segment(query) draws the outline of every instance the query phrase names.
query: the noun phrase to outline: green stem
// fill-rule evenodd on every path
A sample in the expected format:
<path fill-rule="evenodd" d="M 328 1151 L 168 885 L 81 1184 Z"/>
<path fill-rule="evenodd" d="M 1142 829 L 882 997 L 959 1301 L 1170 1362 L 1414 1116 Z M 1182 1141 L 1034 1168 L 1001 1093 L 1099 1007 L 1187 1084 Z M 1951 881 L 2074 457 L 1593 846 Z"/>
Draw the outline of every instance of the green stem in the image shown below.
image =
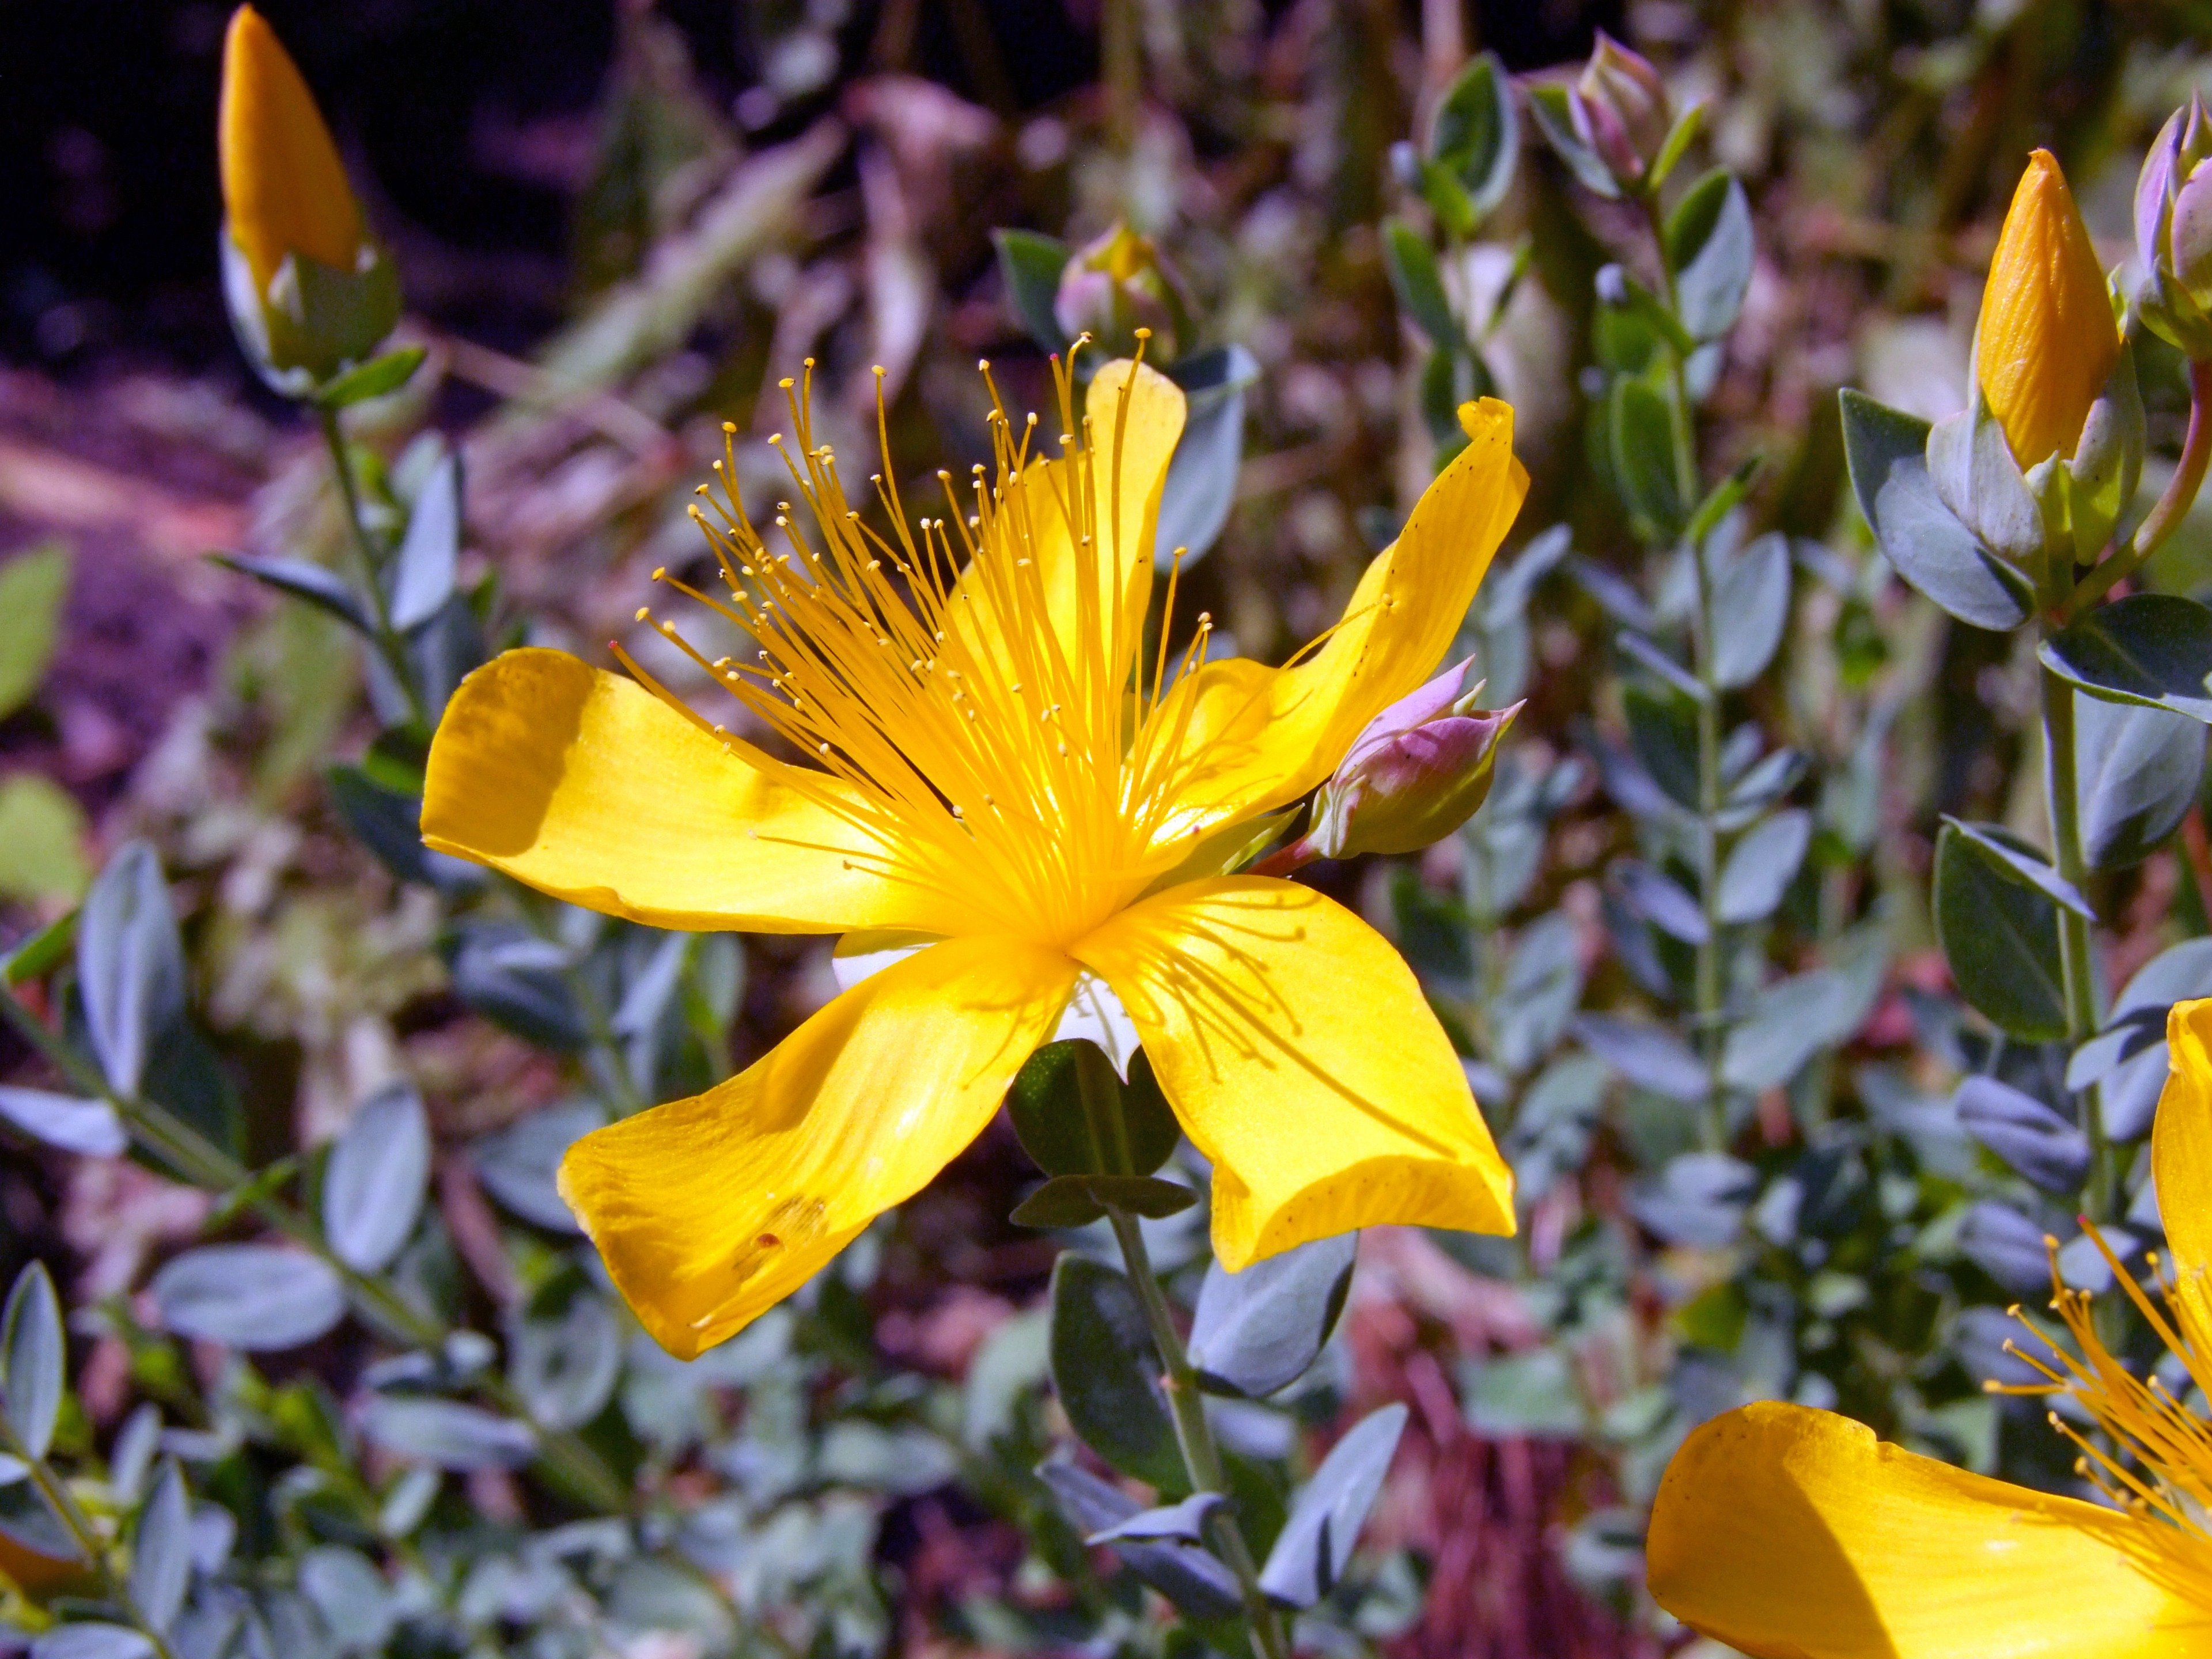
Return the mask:
<path fill-rule="evenodd" d="M 1206 1419 L 1196 1371 L 1188 1359 L 1162 1288 L 1154 1272 L 1137 1220 L 1127 1212 L 1109 1207 L 1107 1211 L 1130 1279 L 1135 1287 L 1165 1371 L 1161 1383 L 1170 1406 L 1179 1449 L 1194 1491 L 1227 1493 L 1221 1457 Z M 1239 1582 L 1255 1649 L 1267 1659 L 1289 1659 L 1290 1652 L 1276 1613 L 1259 1587 L 1257 1569 L 1235 1515 L 1226 1504 L 1211 1516 L 1208 1526 L 1216 1551 Z"/>
<path fill-rule="evenodd" d="M 125 1580 L 116 1577 L 104 1544 L 61 1479 L 45 1458 L 31 1455 L 10 1428 L 0 1423 L 0 1442 L 27 1467 L 30 1479 L 50 1509 L 70 1534 L 79 1552 L 97 1574 L 106 1598 L 119 1610 L 126 1622 L 150 1641 L 159 1659 L 175 1659 L 175 1653 L 164 1635 L 137 1605 Z"/>
<path fill-rule="evenodd" d="M 1102 77 L 1106 88 L 1109 138 L 1115 149 L 1126 158 L 1133 146 L 1142 98 L 1142 56 L 1138 0 L 1105 0 L 1101 21 Z"/>
<path fill-rule="evenodd" d="M 1687 549 L 1694 573 L 1697 613 L 1692 641 L 1694 672 L 1701 694 L 1698 702 L 1698 881 L 1704 936 L 1696 948 L 1694 1026 L 1709 1079 L 1702 1138 L 1708 1150 L 1724 1150 L 1727 1140 L 1727 1109 L 1723 1073 L 1723 1041 L 1718 821 L 1722 805 L 1720 697 L 1714 669 L 1716 623 L 1712 585 L 1701 545 Z M 1686 512 L 1692 508 L 1701 495 L 1692 410 L 1683 357 L 1668 349 L 1669 428 L 1677 493 Z M 1670 313 L 1679 313 L 1675 274 L 1668 253 L 1663 218 L 1656 195 L 1646 192 L 1642 200 L 1661 278 L 1662 296 Z"/>
<path fill-rule="evenodd" d="M 156 1103 L 111 1090 L 98 1072 L 38 1019 L 9 988 L 0 987 L 0 1012 L 38 1053 L 81 1093 L 110 1103 L 133 1139 L 185 1182 L 218 1194 L 235 1191 L 253 1180 L 255 1172 Z M 387 1334 L 416 1347 L 440 1348 L 452 1333 L 445 1324 L 413 1307 L 381 1279 L 362 1274 L 338 1258 L 311 1218 L 270 1191 L 254 1194 L 250 1206 L 264 1223 L 306 1248 L 339 1276 L 356 1307 Z M 487 1373 L 471 1382 L 475 1390 L 538 1431 L 540 1461 L 548 1477 L 573 1496 L 599 1510 L 620 1513 L 629 1508 L 629 1493 L 601 1458 L 572 1432 L 546 1431 L 505 1379 Z"/>
<path fill-rule="evenodd" d="M 2069 623 L 2078 618 L 2115 586 L 2134 574 L 2177 529 L 2197 496 L 2212 459 L 2212 360 L 2194 362 L 2189 367 L 2192 404 L 2184 445 L 2169 483 L 2125 547 L 2106 558 L 2075 586 L 2062 610 L 2060 620 Z"/>
<path fill-rule="evenodd" d="M 2079 823 L 2073 686 L 2045 667 L 2039 669 L 2048 809 L 2051 824 L 2055 869 L 2061 878 L 2081 891 L 2087 874 Z M 2068 1042 L 2075 1046 L 2094 1033 L 2099 1023 L 2090 927 L 2087 919 L 2063 905 L 2057 909 Z M 2100 1086 L 2093 1085 L 2082 1097 L 2084 1125 L 2092 1152 L 2089 1178 L 2082 1197 L 2084 1212 L 2093 1221 L 2115 1220 L 2116 1167 L 2104 1124 Z"/>
<path fill-rule="evenodd" d="M 384 588 L 380 558 L 362 516 L 359 491 L 337 410 L 319 407 L 318 418 L 341 493 L 345 515 L 362 571 L 374 628 L 374 644 L 405 697 L 413 720 L 427 726 L 428 715 L 405 654 L 404 643 L 392 623 L 389 601 Z"/>

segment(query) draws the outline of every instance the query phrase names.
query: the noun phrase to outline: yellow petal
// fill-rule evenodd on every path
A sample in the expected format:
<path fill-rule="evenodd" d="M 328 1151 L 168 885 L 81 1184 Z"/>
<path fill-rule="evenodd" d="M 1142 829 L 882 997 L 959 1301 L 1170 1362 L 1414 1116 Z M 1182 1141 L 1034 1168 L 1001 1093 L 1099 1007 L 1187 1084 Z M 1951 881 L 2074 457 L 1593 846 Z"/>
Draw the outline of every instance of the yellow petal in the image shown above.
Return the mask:
<path fill-rule="evenodd" d="M 1976 337 L 1977 374 L 1984 397 L 2002 428 L 2014 459 L 2024 470 L 2056 453 L 2071 459 L 2087 416 L 2115 366 L 2120 343 L 2101 267 L 2058 164 L 2047 150 L 2037 149 L 2018 184 L 1989 273 Z"/>
<path fill-rule="evenodd" d="M 1304 661 L 1276 672 L 1237 659 L 1206 665 L 1169 696 L 1152 719 L 1149 738 L 1175 744 L 1177 806 L 1164 833 L 1170 839 L 1293 800 L 1322 781 L 1370 719 L 1426 678 L 1456 633 L 1496 548 L 1517 512 L 1527 489 L 1527 475 L 1512 454 L 1513 411 L 1503 402 L 1486 398 L 1461 411 L 1472 441 L 1423 494 L 1396 543 L 1369 564 L 1337 629 Z"/>
<path fill-rule="evenodd" d="M 958 933 L 962 911 L 908 875 L 867 834 L 787 781 L 792 772 L 743 744 L 723 744 L 636 684 L 552 650 L 511 651 L 468 677 L 448 706 L 432 744 L 422 820 L 424 842 L 434 849 L 488 865 L 559 899 L 658 926 L 683 929 L 805 933 L 887 927 Z M 812 788 L 836 794 L 842 787 L 825 778 Z"/>
<path fill-rule="evenodd" d="M 1869 1429 L 1837 1415 L 1770 1401 L 1735 1410 L 1697 1429 L 1675 1455 L 1656 1496 L 1647 1544 L 1648 1586 L 1661 1605 L 1689 1625 L 1759 1659 L 2172 1659 L 2204 1651 L 2209 1615 L 2168 1589 L 2180 1534 L 2088 1504 L 2009 1486 L 1878 1443 Z"/>
<path fill-rule="evenodd" d="M 995 664 L 1008 678 L 1021 678 L 1028 653 L 1006 644 L 1048 623 L 1072 668 L 1103 668 L 1110 685 L 1121 685 L 1139 646 L 1153 572 L 1153 545 L 1166 471 L 1183 426 L 1187 404 L 1180 387 L 1152 368 L 1121 359 L 1103 368 L 1091 382 L 1085 405 L 1089 466 L 1080 474 L 1066 461 L 1038 461 L 1027 467 L 1005 503 L 1008 531 L 1020 527 L 1024 544 L 1014 556 L 1031 559 L 1037 590 L 1028 589 L 1030 573 L 1009 569 L 963 574 L 951 611 L 956 630 L 980 660 Z M 1095 525 L 1096 544 L 1085 543 L 1077 526 Z M 1029 597 L 1040 590 L 1046 615 L 1037 617 Z"/>
<path fill-rule="evenodd" d="M 229 228 L 263 295 L 286 255 L 296 253 L 342 270 L 353 270 L 364 237 L 361 216 L 331 137 L 309 89 L 272 30 L 251 6 L 240 6 L 231 19 L 226 36 L 218 124 L 220 173 Z"/>
<path fill-rule="evenodd" d="M 1132 1017 L 1164 1091 L 1195 1146 L 1214 1164 L 1214 1250 L 1231 1272 L 1304 1242 L 1372 1224 L 1407 1223 L 1498 1233 L 1513 1232 L 1512 1179 L 1477 1110 L 1460 1060 L 1397 951 L 1358 918 L 1310 888 L 1248 876 L 1215 878 L 1169 890 L 1118 915 L 1072 952 L 1110 984 Z"/>
<path fill-rule="evenodd" d="M 559 1170 L 560 1191 L 601 1252 L 612 1278 L 648 1332 L 669 1352 L 685 1359 L 726 1339 L 804 1283 L 877 1216 L 918 1191 L 989 1123 L 1017 1070 L 1053 1030 L 1076 976 L 1076 966 L 1058 953 L 1014 940 L 975 939 L 941 944 L 884 970 L 841 995 L 751 1068 L 701 1097 L 655 1108 L 586 1135 L 570 1148 Z"/>
<path fill-rule="evenodd" d="M 2169 1013 L 2167 1039 L 2171 1069 L 2157 1108 L 2153 1133 L 2153 1178 L 2180 1295 L 2199 1332 L 2212 1334 L 2212 999 L 2177 1003 Z"/>

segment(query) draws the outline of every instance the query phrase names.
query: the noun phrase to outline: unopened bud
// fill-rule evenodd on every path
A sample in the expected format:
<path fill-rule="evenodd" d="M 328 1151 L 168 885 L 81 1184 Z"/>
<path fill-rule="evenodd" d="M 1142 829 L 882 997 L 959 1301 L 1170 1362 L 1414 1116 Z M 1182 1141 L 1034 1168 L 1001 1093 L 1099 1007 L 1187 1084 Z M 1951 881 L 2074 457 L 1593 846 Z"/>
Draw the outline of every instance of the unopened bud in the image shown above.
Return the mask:
<path fill-rule="evenodd" d="M 1111 356 L 1133 356 L 1138 328 L 1151 330 L 1146 355 L 1157 362 L 1174 357 L 1188 317 L 1175 282 L 1152 240 L 1117 222 L 1110 230 L 1076 252 L 1063 270 L 1054 301 L 1054 319 L 1070 339 L 1086 332 Z"/>
<path fill-rule="evenodd" d="M 220 173 L 226 213 L 223 237 L 226 296 L 241 341 L 258 368 L 282 391 L 300 392 L 367 356 L 398 321 L 398 294 L 389 263 L 369 236 L 327 127 L 295 65 L 264 20 L 248 4 L 234 13 L 226 34 L 218 125 Z"/>
<path fill-rule="evenodd" d="M 1315 857 L 1344 858 L 1364 853 L 1399 854 L 1418 851 L 1454 832 L 1480 808 L 1490 788 L 1497 746 L 1522 705 L 1498 711 L 1476 709 L 1482 684 L 1462 690 L 1468 663 L 1462 661 L 1387 708 L 1369 723 L 1319 793 L 1304 843 Z"/>
<path fill-rule="evenodd" d="M 2091 410 L 2113 372 L 2122 343 L 2101 268 L 2057 161 L 2047 150 L 2035 150 L 2014 193 L 1989 275 L 1977 331 L 1975 369 L 1979 389 L 2021 470 L 2028 471 L 2054 455 L 2071 459 Z"/>
<path fill-rule="evenodd" d="M 1569 92 L 1569 106 L 1577 137 L 1601 159 L 1616 180 L 1625 187 L 1638 184 L 1662 150 L 1672 125 L 1672 113 L 1664 84 L 1656 68 L 1646 59 L 1600 30 L 1592 55 Z"/>
<path fill-rule="evenodd" d="M 2147 325 L 2196 360 L 2212 358 L 2212 121 L 2199 98 L 2193 96 L 2189 106 L 2174 112 L 2152 146 L 2138 180 L 2135 203 L 2136 251 L 2144 275 L 2137 307 Z"/>

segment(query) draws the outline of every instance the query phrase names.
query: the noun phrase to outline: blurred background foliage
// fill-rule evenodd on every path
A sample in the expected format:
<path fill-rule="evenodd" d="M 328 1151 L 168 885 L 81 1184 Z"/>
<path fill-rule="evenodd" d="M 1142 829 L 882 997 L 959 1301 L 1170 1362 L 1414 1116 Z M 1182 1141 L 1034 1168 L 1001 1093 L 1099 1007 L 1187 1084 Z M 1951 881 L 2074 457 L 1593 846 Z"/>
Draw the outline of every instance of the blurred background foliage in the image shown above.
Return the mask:
<path fill-rule="evenodd" d="M 1227 515 L 1211 553 L 1186 569 L 1179 614 L 1211 611 L 1220 649 L 1273 659 L 1336 614 L 1437 465 L 1453 398 L 1488 383 L 1515 404 L 1533 490 L 1464 633 L 1496 706 L 1526 696 L 1489 804 L 1462 835 L 1413 859 L 1321 864 L 1306 875 L 1387 927 L 1423 974 L 1522 1184 L 1522 1237 L 1512 1243 L 1395 1230 L 1364 1239 L 1345 1318 L 1322 1364 L 1270 1407 L 1226 1410 L 1221 1437 L 1260 1471 L 1255 1516 L 1346 1425 L 1391 1401 L 1413 1408 L 1332 1624 L 1301 1627 L 1313 1650 L 1414 1656 L 1656 1654 L 1681 1636 L 1642 1591 L 1644 1506 L 1691 1425 L 1747 1398 L 1834 1404 L 1908 1445 L 2015 1479 L 2060 1485 L 2069 1460 L 2033 1404 L 1985 1395 L 1982 1381 L 2015 1375 L 2002 1309 L 2042 1283 L 2044 1229 L 2077 1234 L 2065 1206 L 1972 1133 L 1954 1091 L 1973 1073 L 2069 1111 L 2063 1046 L 2008 1041 L 1954 994 L 1931 913 L 1930 879 L 1946 814 L 2045 838 L 2033 655 L 2027 640 L 1954 623 L 1895 580 L 1849 501 L 1835 392 L 1856 386 L 1931 419 L 1959 407 L 1995 228 L 2028 149 L 2053 148 L 2109 265 L 2125 257 L 2128 198 L 2152 132 L 2205 76 L 2212 10 L 2151 0 L 1467 5 L 1456 0 L 270 4 L 266 13 L 314 85 L 409 302 L 398 338 L 428 354 L 404 389 L 349 414 L 373 514 L 397 530 L 459 458 L 465 530 L 451 651 L 529 637 L 603 659 L 611 637 L 674 685 L 690 667 L 631 617 L 655 567 L 700 555 L 683 510 L 721 423 L 763 438 L 783 420 L 775 386 L 811 356 L 825 434 L 866 454 L 881 364 L 900 464 L 921 481 L 987 454 L 987 356 L 1012 405 L 1047 407 L 1048 290 L 991 234 L 1030 231 L 1084 251 L 1120 224 L 1151 240 L 1175 289 L 1174 352 L 1242 383 L 1241 467 L 1212 472 Z M 0 59 L 21 67 L 0 112 L 0 943 L 14 950 L 79 901 L 103 866 L 158 890 L 164 872 L 188 991 L 189 1057 L 144 1085 L 228 1160 L 185 1186 L 141 1158 L 83 1156 L 0 1129 L 0 1270 L 48 1263 L 67 1311 L 72 1384 L 52 1453 L 101 1547 L 149 1538 L 175 1459 L 191 1487 L 191 1651 L 599 1654 L 1189 1651 L 1109 1550 L 1086 1551 L 1031 1468 L 1067 1444 L 1048 1384 L 1049 1238 L 1006 1220 L 1036 1176 L 1004 1122 L 787 1309 L 687 1369 L 635 1330 L 550 1190 L 560 1149 L 608 1115 L 692 1091 L 749 1062 L 833 994 L 826 942 L 681 938 L 563 913 L 410 851 L 407 756 L 375 745 L 377 689 L 343 623 L 207 562 L 211 550 L 343 566 L 347 533 L 315 436 L 239 360 L 222 319 L 212 132 L 223 11 L 204 3 L 0 11 Z M 1678 820 L 1697 784 L 1678 639 L 1689 617 L 1689 570 L 1631 511 L 1608 414 L 1650 342 L 1601 298 L 1601 268 L 1659 280 L 1648 228 L 1539 137 L 1530 97 L 1587 57 L 1601 27 L 1658 65 L 1675 108 L 1704 107 L 1671 200 L 1711 166 L 1742 186 L 1749 263 L 1699 357 L 1694 448 L 1703 484 L 1745 471 L 1718 632 L 1733 643 L 1724 742 L 1731 832 L 1787 820 L 1747 864 L 1723 986 L 1729 1087 L 1717 1122 L 1696 1054 L 1695 902 Z M 2212 873 L 2201 806 L 2186 787 L 2142 847 L 2099 869 L 2100 970 L 2108 986 L 2207 931 Z M 1475 52 L 1515 76 L 1518 150 L 1457 221 L 1393 147 L 1438 155 L 1437 111 Z M 13 1576 L 0 1619 L 27 1632 L 99 1594 L 35 1549 L 66 1547 L 0 1501 L 0 1567 Z M 392 1239 L 331 1198 L 349 1133 L 420 1151 Z M 2187 394 L 2178 356 L 2138 343 L 2151 453 L 2147 498 L 2178 445 Z M 360 1269 L 345 1300 L 262 1255 L 287 1211 Z M 2212 581 L 2212 525 L 2192 519 L 2157 557 L 2155 586 L 2192 593 Z M 1188 1215 L 1148 1228 L 1156 1260 L 1187 1304 L 1206 1261 Z M 74 992 L 27 957 L 10 972 L 31 1012 L 82 1032 Z M 15 1028 L 0 1030 L 0 1079 L 70 1087 Z M 2203 733 L 2160 776 L 2202 775 Z M 2127 1210 L 2137 1248 L 2155 1242 L 2154 1211 Z"/>

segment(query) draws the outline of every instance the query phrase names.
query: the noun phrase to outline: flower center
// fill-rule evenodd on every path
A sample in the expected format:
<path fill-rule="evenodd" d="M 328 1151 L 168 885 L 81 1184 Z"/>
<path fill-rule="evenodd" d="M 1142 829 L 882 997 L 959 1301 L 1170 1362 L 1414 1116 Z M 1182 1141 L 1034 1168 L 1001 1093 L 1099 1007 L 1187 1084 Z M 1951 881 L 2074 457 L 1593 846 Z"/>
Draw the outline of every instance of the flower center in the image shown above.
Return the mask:
<path fill-rule="evenodd" d="M 1056 358 L 1062 456 L 1035 458 L 1036 416 L 1015 428 L 991 381 L 993 465 L 974 466 L 964 490 L 941 471 L 946 512 L 910 522 L 894 478 L 878 374 L 883 470 L 869 479 L 888 537 L 848 501 L 830 446 L 815 442 L 808 389 L 784 380 L 795 443 L 774 436 L 804 510 L 781 501 L 765 535 L 746 516 L 735 484 L 734 426 L 725 423 L 725 455 L 690 512 L 714 550 L 726 598 L 708 594 L 659 569 L 654 577 L 703 604 L 738 630 L 744 648 L 711 660 L 664 621 L 659 631 L 811 764 L 781 766 L 783 779 L 861 831 L 885 878 L 922 883 L 956 900 L 986 928 L 1066 945 L 1094 927 L 1141 889 L 1163 860 L 1154 847 L 1171 799 L 1172 745 L 1141 730 L 1170 669 L 1164 648 L 1156 659 L 1150 698 L 1129 684 L 1143 629 L 1151 549 L 1139 546 L 1146 480 L 1121 477 L 1127 394 L 1113 408 L 1110 431 L 1074 416 L 1073 378 Z M 623 656 L 639 679 L 700 725 L 707 724 Z M 1201 655 L 1209 625 L 1204 617 L 1182 669 Z"/>

